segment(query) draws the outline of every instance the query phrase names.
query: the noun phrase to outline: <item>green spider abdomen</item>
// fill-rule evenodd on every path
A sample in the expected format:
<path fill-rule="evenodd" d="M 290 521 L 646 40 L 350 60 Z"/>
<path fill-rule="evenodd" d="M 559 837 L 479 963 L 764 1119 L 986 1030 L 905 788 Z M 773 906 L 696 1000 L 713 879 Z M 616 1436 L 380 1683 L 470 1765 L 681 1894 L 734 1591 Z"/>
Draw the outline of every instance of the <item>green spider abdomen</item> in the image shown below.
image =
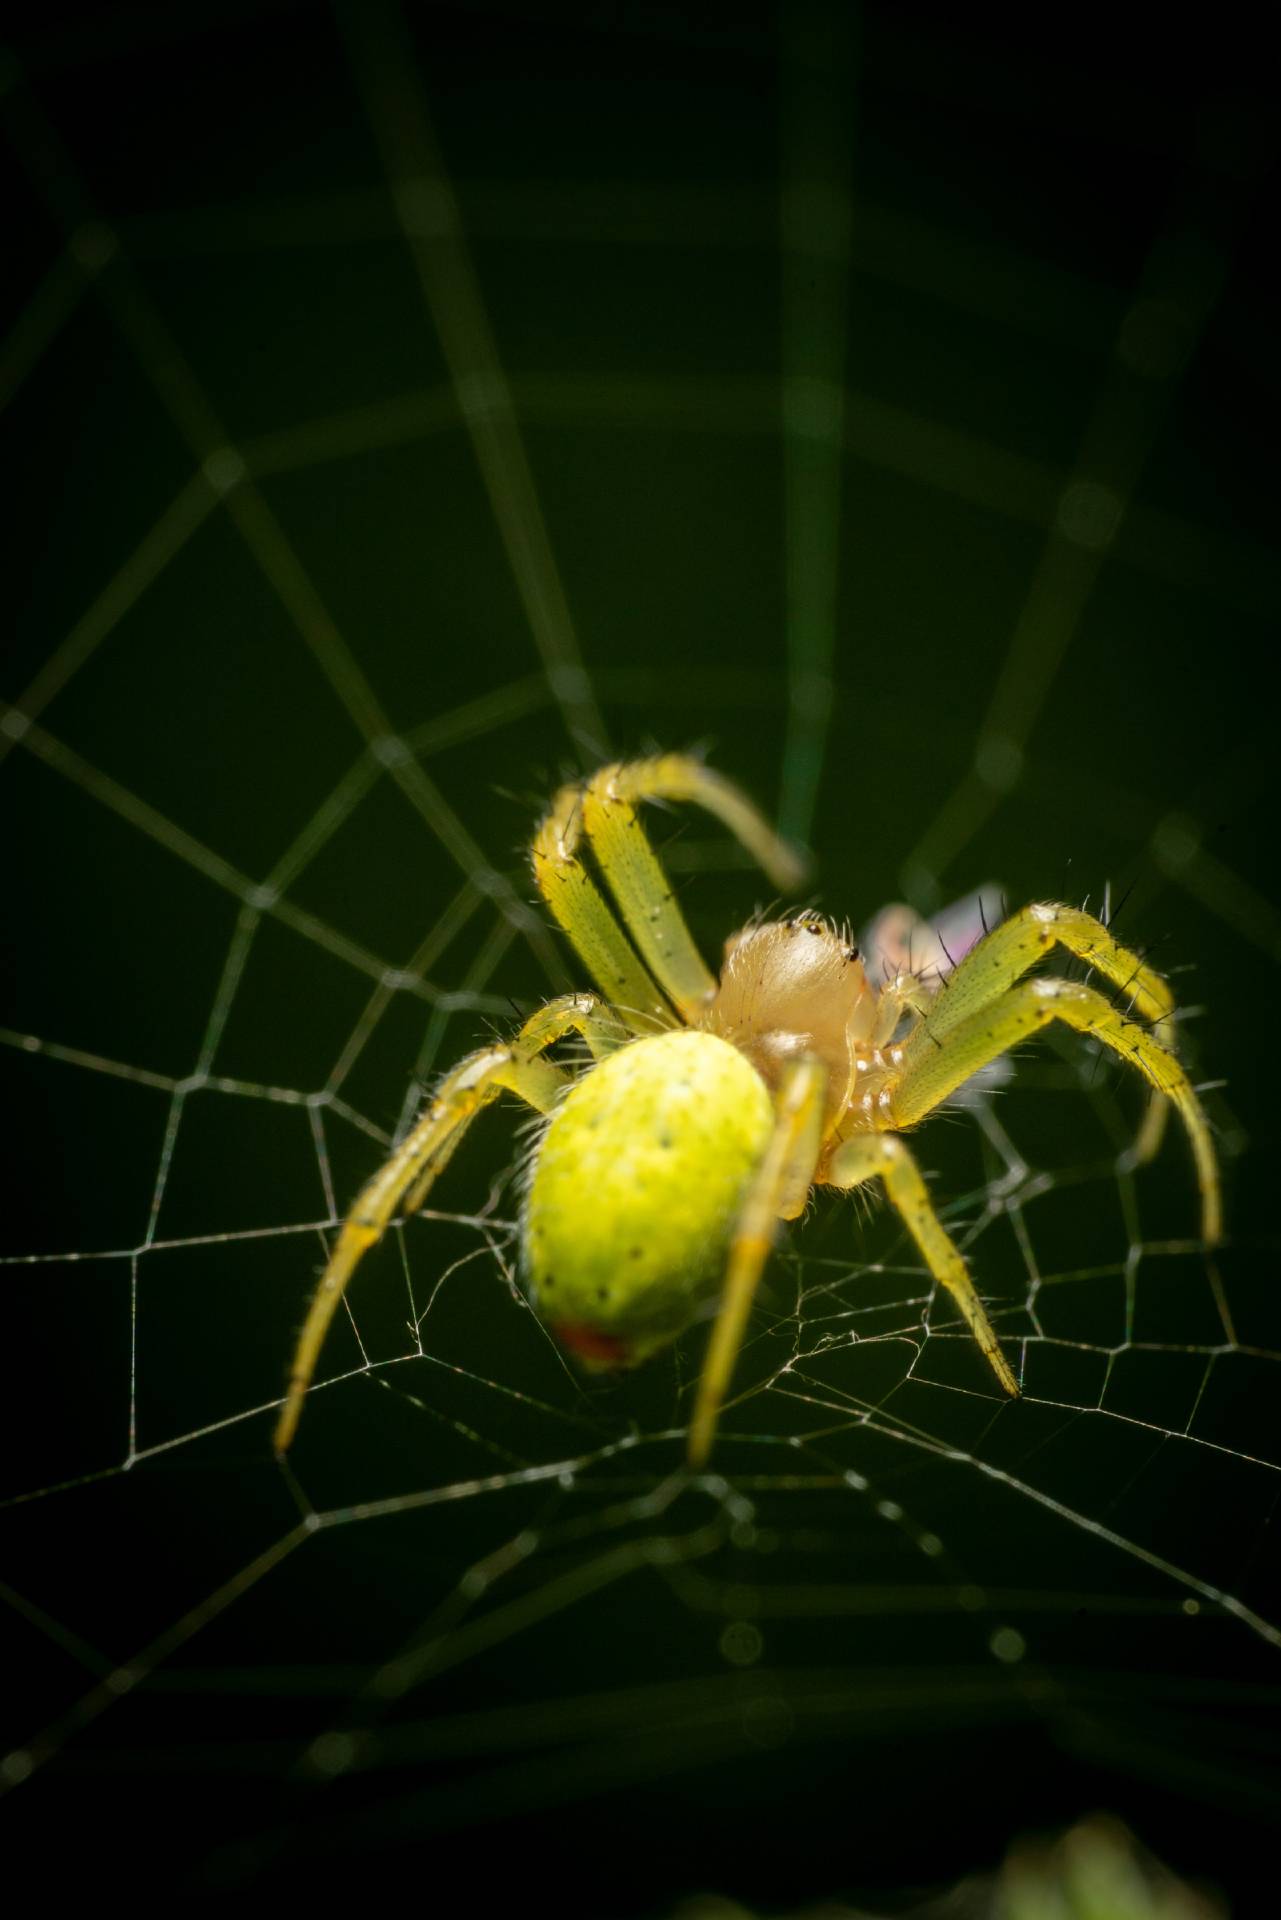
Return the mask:
<path fill-rule="evenodd" d="M 703 1031 L 679 1030 L 637 1040 L 607 1057 L 579 1080 L 553 1114 L 536 1155 L 524 1221 L 524 1257 L 536 1304 L 546 1320 L 589 1367 L 632 1366 L 679 1335 L 721 1284 L 730 1237 L 747 1187 L 771 1137 L 774 1109 L 765 1083 L 746 1057 L 726 1041 Z"/>

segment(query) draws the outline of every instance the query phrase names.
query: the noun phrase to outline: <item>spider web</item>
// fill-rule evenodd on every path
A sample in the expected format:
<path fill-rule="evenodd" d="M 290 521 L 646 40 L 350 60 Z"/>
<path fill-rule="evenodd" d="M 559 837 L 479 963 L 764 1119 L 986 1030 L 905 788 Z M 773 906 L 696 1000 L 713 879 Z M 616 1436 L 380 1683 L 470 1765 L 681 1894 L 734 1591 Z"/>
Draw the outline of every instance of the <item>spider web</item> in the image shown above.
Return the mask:
<path fill-rule="evenodd" d="M 27 582 L 0 727 L 13 836 L 17 987 L 3 1055 L 17 1127 L 6 1233 L 5 1589 L 15 1656 L 2 1775 L 27 1830 L 183 1808 L 166 1838 L 194 1883 L 227 1885 L 514 1832 L 524 1873 L 547 1822 L 599 1869 L 657 1830 L 673 1850 L 607 1897 L 628 1912 L 705 1883 L 759 1898 L 923 1880 L 998 1857 L 1010 1832 L 1089 1802 L 1261 1812 L 1276 1784 L 1261 1711 L 1277 1690 L 1278 1317 L 1263 1162 L 1265 1063 L 1241 1014 L 1281 957 L 1258 818 L 1270 747 L 1240 694 L 1277 600 L 1257 499 L 1266 354 L 1251 275 L 1262 190 L 1259 120 L 1203 72 L 1078 84 L 1023 47 L 993 59 L 879 13 L 748 10 L 716 34 L 646 9 L 387 12 L 84 16 L 20 52 L 5 96 L 20 224 L 2 391 L 21 489 L 10 574 Z M 1226 1164 L 1231 1244 L 1205 1257 L 1183 1142 L 1135 1170 L 1136 1088 L 1075 1044 L 1021 1059 L 1009 1089 L 931 1125 L 921 1155 L 1025 1387 L 1008 1407 L 889 1215 L 822 1201 L 778 1249 L 710 1473 L 685 1475 L 681 1442 L 702 1336 L 621 1383 L 577 1379 L 518 1293 L 514 1127 L 500 1112 L 475 1129 L 425 1212 L 368 1258 L 330 1340 L 288 1465 L 269 1451 L 283 1368 L 330 1232 L 439 1069 L 575 977 L 533 903 L 522 847 L 551 784 L 609 752 L 697 740 L 817 852 L 821 905 L 861 920 L 897 894 L 929 912 L 997 873 L 1012 897 L 1087 897 L 1171 972 Z M 696 825 L 658 822 L 665 856 L 706 952 L 759 903 L 758 880 Z M 774 1828 L 782 1783 L 807 1802 L 791 1849 Z M 923 1834 L 921 1768 L 941 1770 L 946 1790 Z M 1227 1827 L 1183 1831 L 1194 1868 Z"/>

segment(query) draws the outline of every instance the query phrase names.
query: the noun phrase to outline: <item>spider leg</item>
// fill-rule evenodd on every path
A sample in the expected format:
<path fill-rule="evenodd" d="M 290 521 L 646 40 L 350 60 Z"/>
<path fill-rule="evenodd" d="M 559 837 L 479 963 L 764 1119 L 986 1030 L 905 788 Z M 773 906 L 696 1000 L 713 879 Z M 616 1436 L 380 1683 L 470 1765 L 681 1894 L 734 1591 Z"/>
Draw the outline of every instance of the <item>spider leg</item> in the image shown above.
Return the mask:
<path fill-rule="evenodd" d="M 745 1197 L 730 1246 L 724 1288 L 701 1373 L 688 1438 L 688 1461 L 693 1468 L 702 1465 L 709 1456 L 721 1407 L 731 1379 L 755 1293 L 772 1245 L 778 1218 L 793 1218 L 802 1209 L 819 1156 L 826 1078 L 821 1062 L 805 1057 L 793 1063 L 782 1078 L 777 1097 L 775 1129 L 769 1145 Z"/>
<path fill-rule="evenodd" d="M 688 802 L 704 807 L 730 829 L 778 887 L 794 889 L 804 876 L 804 865 L 798 854 L 776 835 L 760 813 L 736 787 L 690 756 L 674 754 L 603 767 L 587 784 L 582 797 L 584 821 L 589 840 L 632 937 L 649 970 L 687 1022 L 695 1019 L 715 990 L 716 981 L 699 954 L 668 881 L 650 845 L 638 815 L 638 804 L 648 799 Z"/>
<path fill-rule="evenodd" d="M 915 1125 L 982 1067 L 1057 1019 L 1078 1032 L 1090 1033 L 1120 1058 L 1137 1067 L 1151 1086 L 1177 1109 L 1187 1131 L 1197 1171 L 1202 1213 L 1202 1238 L 1211 1245 L 1221 1237 L 1222 1219 L 1219 1173 L 1209 1125 L 1187 1075 L 1172 1051 L 1150 1032 L 1118 1011 L 1104 996 L 1088 986 L 1044 977 L 1022 982 L 954 1023 L 940 1039 L 931 1014 L 906 1040 L 898 1072 L 890 1076 L 881 1095 L 881 1125 L 895 1130 Z"/>
<path fill-rule="evenodd" d="M 537 1061 L 536 1055 L 572 1031 L 580 1033 L 594 1062 L 613 1052 L 629 1038 L 628 1030 L 617 1012 L 589 994 L 571 994 L 556 999 L 543 1006 L 524 1023 L 510 1047 L 519 1062 L 529 1063 L 538 1074 L 549 1071 L 547 1064 Z M 445 1161 L 435 1156 L 406 1195 L 400 1210 L 406 1218 L 418 1211 Z M 511 1082 L 511 1089 L 525 1098 L 528 1104 L 545 1113 L 550 1109 L 535 1097 L 538 1088 L 530 1081 L 528 1087 Z M 559 1081 L 553 1101 L 564 1088 L 564 1076 L 555 1068 Z"/>
<path fill-rule="evenodd" d="M 1170 1102 L 1154 1090 L 1150 1094 L 1147 1108 L 1130 1147 L 1121 1157 L 1120 1164 L 1124 1167 L 1134 1167 L 1146 1165 L 1156 1157 L 1162 1143 L 1170 1110 Z"/>
<path fill-rule="evenodd" d="M 544 900 L 604 996 L 612 1003 L 631 1032 L 637 1036 L 673 1025 L 672 1011 L 659 988 L 637 956 L 601 892 L 584 867 L 579 852 L 583 829 L 583 794 L 577 785 L 561 788 L 538 829 L 531 849 L 535 878 Z"/>
<path fill-rule="evenodd" d="M 416 1211 L 473 1120 L 504 1089 L 516 1094 L 539 1112 L 549 1112 L 569 1083 L 562 1069 L 539 1057 L 543 1050 L 572 1030 L 583 1034 L 594 1053 L 618 1043 L 618 1031 L 592 995 L 576 994 L 553 1001 L 533 1016 L 509 1044 L 482 1049 L 468 1056 L 444 1078 L 425 1112 L 362 1190 L 345 1221 L 313 1297 L 292 1360 L 284 1404 L 274 1434 L 274 1448 L 282 1455 L 292 1442 L 330 1323 L 360 1260 L 381 1239 L 397 1213 Z"/>
<path fill-rule="evenodd" d="M 974 1338 L 1006 1393 L 1017 1398 L 1020 1390 L 961 1255 L 935 1212 L 924 1180 L 906 1143 L 893 1134 L 857 1134 L 840 1145 L 823 1177 L 823 1183 L 847 1190 L 879 1177 L 892 1205 L 902 1218 L 931 1275 L 950 1292 L 959 1307 Z"/>
<path fill-rule="evenodd" d="M 1103 975 L 1130 998 L 1130 1010 L 1153 1024 L 1154 1038 L 1172 1052 L 1177 1051 L 1173 1028 L 1160 1030 L 1174 1010 L 1174 998 L 1166 982 L 1133 951 L 1115 940 L 1106 924 L 1085 911 L 1054 903 L 1031 904 L 990 931 L 944 978 L 944 989 L 928 1015 L 933 1036 L 940 1039 L 968 1016 L 996 1000 L 1045 953 L 1058 944 Z M 1154 1094 L 1127 1157 L 1130 1164 L 1144 1164 L 1156 1156 L 1164 1134 L 1168 1103 Z"/>
<path fill-rule="evenodd" d="M 870 1037 L 872 1045 L 877 1048 L 888 1047 L 906 1014 L 912 1013 L 923 1019 L 931 1007 L 937 987 L 912 974 L 903 973 L 890 980 L 880 993 L 877 1006 L 875 1026 Z"/>
<path fill-rule="evenodd" d="M 938 1040 L 983 1007 L 997 1000 L 1045 954 L 1058 945 L 1089 965 L 1129 996 L 1132 1010 L 1152 1024 L 1165 1020 L 1174 1010 L 1174 998 L 1166 982 L 1133 951 L 1117 942 L 1103 923 L 1082 910 L 1055 903 L 1029 905 L 986 934 L 946 977 L 944 987 L 929 1009 L 926 1024 Z"/>

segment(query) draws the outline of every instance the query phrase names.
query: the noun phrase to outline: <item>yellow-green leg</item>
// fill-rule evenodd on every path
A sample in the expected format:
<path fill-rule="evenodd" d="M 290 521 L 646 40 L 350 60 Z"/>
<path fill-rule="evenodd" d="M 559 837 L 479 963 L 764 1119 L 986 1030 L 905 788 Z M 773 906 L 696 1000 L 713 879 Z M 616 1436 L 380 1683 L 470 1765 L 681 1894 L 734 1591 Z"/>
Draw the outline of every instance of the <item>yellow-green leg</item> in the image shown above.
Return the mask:
<path fill-rule="evenodd" d="M 581 1035 L 593 1060 L 598 1062 L 633 1037 L 614 1010 L 589 993 L 561 996 L 542 1007 L 526 1021 L 506 1050 L 512 1054 L 512 1078 L 496 1081 L 495 1094 L 505 1087 L 517 1093 L 540 1112 L 547 1113 L 566 1086 L 565 1074 L 536 1057 L 572 1031 Z M 407 1217 L 418 1210 L 445 1161 L 434 1155 L 404 1199 L 400 1211 Z M 555 1075 L 544 1084 L 552 1089 L 550 1101 L 543 1098 L 544 1081 L 539 1077 Z"/>
<path fill-rule="evenodd" d="M 1093 1034 L 1108 1049 L 1137 1068 L 1152 1087 L 1176 1107 L 1187 1131 L 1196 1166 L 1201 1203 L 1203 1239 L 1213 1245 L 1222 1235 L 1222 1213 L 1218 1166 L 1208 1122 L 1184 1070 L 1171 1050 L 1150 1032 L 1118 1011 L 1103 995 L 1086 986 L 1054 978 L 1024 981 L 952 1025 L 940 1039 L 932 1014 L 909 1038 L 902 1049 L 900 1071 L 885 1084 L 879 1120 L 887 1129 L 913 1127 L 983 1066 L 1057 1019 L 1076 1031 Z"/>
<path fill-rule="evenodd" d="M 1174 998 L 1166 982 L 1132 950 L 1116 942 L 1106 925 L 1085 911 L 1054 903 L 1031 904 L 992 930 L 951 972 L 943 975 L 943 990 L 929 1012 L 931 1034 L 939 1040 L 980 1008 L 995 1001 L 1056 944 L 1094 968 L 1130 997 L 1130 1010 L 1158 1026 L 1153 1036 L 1173 1053 L 1177 1051 L 1173 1025 L 1163 1026 L 1174 1009 Z M 1128 1157 L 1133 1164 L 1143 1164 L 1155 1156 L 1163 1137 L 1169 1105 L 1162 1099 L 1152 1098 Z"/>
<path fill-rule="evenodd" d="M 925 1182 L 907 1146 L 898 1136 L 887 1134 L 857 1134 L 838 1147 L 824 1175 L 824 1183 L 847 1190 L 879 1177 L 890 1201 L 904 1221 L 930 1274 L 954 1297 L 974 1337 L 1005 1392 L 1017 1397 L 1019 1384 L 1006 1359 L 962 1257 L 934 1211 Z"/>
<path fill-rule="evenodd" d="M 1147 1108 L 1130 1147 L 1121 1158 L 1121 1164 L 1128 1167 L 1146 1165 L 1156 1157 L 1164 1138 L 1170 1109 L 1170 1102 L 1153 1090 L 1149 1096 Z"/>
<path fill-rule="evenodd" d="M 729 1252 L 724 1289 L 702 1369 L 688 1439 L 688 1458 L 691 1466 L 701 1466 L 709 1455 L 721 1406 L 728 1390 L 755 1294 L 773 1242 L 778 1220 L 799 1213 L 812 1180 L 819 1152 L 824 1108 L 825 1074 L 817 1060 L 799 1060 L 784 1075 L 777 1098 L 775 1131 L 743 1204 Z"/>
<path fill-rule="evenodd" d="M 600 891 L 584 867 L 579 851 L 583 829 L 583 794 L 579 786 L 562 787 L 538 829 L 531 849 L 535 878 L 545 901 L 598 987 L 634 1035 L 673 1026 L 673 1013 L 659 988 L 641 962 Z"/>
<path fill-rule="evenodd" d="M 996 1000 L 1054 946 L 1062 946 L 1129 995 L 1132 1009 L 1148 1022 L 1162 1021 L 1173 1011 L 1174 999 L 1165 981 L 1134 952 L 1117 942 L 1103 923 L 1082 910 L 1052 903 L 1028 905 L 985 936 L 953 969 L 929 1010 L 926 1023 L 933 1037 L 940 1040 L 978 1010 Z"/>
<path fill-rule="evenodd" d="M 800 857 L 775 834 L 763 817 L 737 788 L 688 755 L 667 755 L 603 768 L 588 783 L 582 794 L 583 818 L 593 851 L 644 962 L 687 1022 L 696 1019 L 715 989 L 716 981 L 699 954 L 668 881 L 648 841 L 636 809 L 645 800 L 688 802 L 704 807 L 730 829 L 779 888 L 792 889 L 800 883 L 805 869 Z"/>
<path fill-rule="evenodd" d="M 470 1123 L 502 1090 L 510 1090 L 540 1112 L 549 1113 L 569 1082 L 564 1072 L 538 1055 L 566 1033 L 581 1032 L 594 1052 L 606 1051 L 618 1041 L 617 1027 L 592 995 L 567 995 L 538 1011 L 509 1044 L 483 1049 L 465 1058 L 442 1082 L 425 1112 L 360 1194 L 344 1224 L 309 1308 L 291 1364 L 286 1395 L 274 1435 L 275 1449 L 282 1454 L 291 1444 L 330 1323 L 360 1260 L 381 1239 L 397 1212 L 415 1212 L 456 1148 Z"/>

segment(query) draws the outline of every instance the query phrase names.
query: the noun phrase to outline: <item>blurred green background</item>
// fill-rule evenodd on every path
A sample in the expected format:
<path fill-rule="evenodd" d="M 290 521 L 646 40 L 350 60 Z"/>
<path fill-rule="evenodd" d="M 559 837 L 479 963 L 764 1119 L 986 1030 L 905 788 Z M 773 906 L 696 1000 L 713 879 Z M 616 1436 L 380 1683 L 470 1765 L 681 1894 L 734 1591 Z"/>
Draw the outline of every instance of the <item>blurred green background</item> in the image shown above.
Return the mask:
<path fill-rule="evenodd" d="M 27 1836 L 97 1831 L 132 1879 L 163 1869 L 188 1886 L 378 1885 L 380 1868 L 467 1872 L 482 1904 L 552 1891 L 566 1911 L 649 1914 L 703 1888 L 766 1910 L 828 1896 L 883 1904 L 997 1864 L 1014 1836 L 1109 1807 L 1177 1868 L 1242 1896 L 1276 1794 L 1278 1339 L 1269 994 L 1281 952 L 1273 869 L 1275 339 L 1264 302 L 1273 181 L 1265 98 L 1241 41 L 1162 42 L 1087 11 L 1009 35 L 942 9 L 598 6 L 59 8 L 13 36 L 5 99 L 9 647 L 3 761 L 12 906 L 4 1431 L 10 1813 Z M 653 744 L 699 743 L 816 852 L 816 899 L 856 924 L 904 893 L 928 911 L 991 879 L 1011 898 L 1126 899 L 1120 929 L 1171 971 L 1224 1152 L 1232 1243 L 1207 1265 L 1182 1141 L 1136 1178 L 1115 1167 L 1142 1103 L 1112 1068 L 1057 1046 L 1028 1061 L 996 1112 L 1031 1176 L 1006 1185 L 998 1135 L 939 1123 L 922 1151 L 1009 1341 L 1025 1340 L 1027 1400 L 999 1415 L 968 1342 L 920 1327 L 929 1297 L 890 1220 L 826 1206 L 781 1248 L 712 1478 L 682 1481 L 679 1430 L 702 1336 L 625 1383 L 578 1388 L 512 1292 L 513 1127 L 497 1117 L 466 1146 L 430 1220 L 380 1249 L 328 1351 L 289 1475 L 269 1455 L 269 1412 L 330 1220 L 376 1162 L 424 1079 L 573 975 L 533 911 L 523 849 L 547 791 L 570 771 Z M 655 826 L 709 954 L 763 893 L 703 823 Z"/>

